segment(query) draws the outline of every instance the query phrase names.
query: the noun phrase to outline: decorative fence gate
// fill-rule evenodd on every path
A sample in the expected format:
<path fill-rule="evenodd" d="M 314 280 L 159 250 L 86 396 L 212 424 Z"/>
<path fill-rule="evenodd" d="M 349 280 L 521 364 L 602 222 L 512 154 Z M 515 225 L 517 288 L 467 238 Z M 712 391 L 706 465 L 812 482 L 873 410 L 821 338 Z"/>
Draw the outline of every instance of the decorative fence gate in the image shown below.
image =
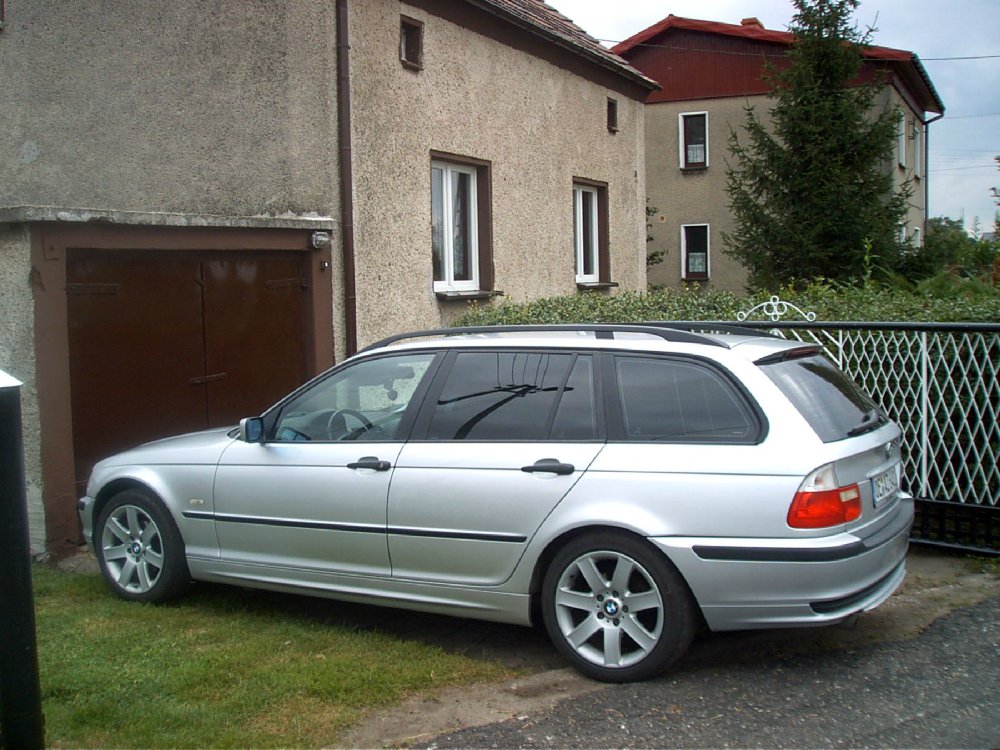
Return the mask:
<path fill-rule="evenodd" d="M 917 515 L 912 536 L 916 542 L 1000 555 L 1000 324 L 816 322 L 810 313 L 801 321 L 780 320 L 791 306 L 774 298 L 761 306 L 769 321 L 750 321 L 741 313 L 739 326 L 770 331 L 778 335 L 820 345 L 832 359 L 875 398 L 903 430 L 903 487 L 917 499 Z M 705 329 L 733 327 L 722 322 L 697 324 Z"/>

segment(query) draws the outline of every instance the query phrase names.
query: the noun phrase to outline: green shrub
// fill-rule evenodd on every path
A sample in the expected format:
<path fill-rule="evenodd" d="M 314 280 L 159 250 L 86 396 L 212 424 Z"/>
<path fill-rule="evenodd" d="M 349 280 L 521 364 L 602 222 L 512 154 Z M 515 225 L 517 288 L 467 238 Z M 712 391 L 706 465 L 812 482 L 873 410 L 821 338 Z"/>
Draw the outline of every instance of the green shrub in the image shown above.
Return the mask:
<path fill-rule="evenodd" d="M 679 290 L 668 289 L 607 295 L 595 293 L 546 298 L 524 303 L 506 301 L 489 305 L 471 304 L 468 311 L 453 324 L 469 326 L 480 325 L 592 322 L 636 322 L 658 320 L 713 320 L 736 321 L 738 313 L 768 300 L 771 295 L 764 293 L 748 296 L 693 286 Z M 806 312 L 815 312 L 817 321 L 926 322 L 997 322 L 1000 318 L 1000 291 L 984 285 L 951 284 L 943 294 L 935 295 L 936 288 L 911 291 L 889 288 L 872 284 L 857 287 L 836 285 L 821 281 L 799 288 L 788 288 L 777 291 L 777 296 Z M 796 320 L 794 311 L 786 318 Z M 762 315 L 755 315 L 750 319 L 763 319 Z"/>

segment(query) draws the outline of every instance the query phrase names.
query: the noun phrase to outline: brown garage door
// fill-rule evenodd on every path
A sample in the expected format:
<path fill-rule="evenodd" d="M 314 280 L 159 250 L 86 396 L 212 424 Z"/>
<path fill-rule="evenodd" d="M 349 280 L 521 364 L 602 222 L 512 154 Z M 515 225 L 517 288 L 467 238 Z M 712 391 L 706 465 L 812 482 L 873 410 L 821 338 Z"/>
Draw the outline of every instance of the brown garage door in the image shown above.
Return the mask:
<path fill-rule="evenodd" d="M 154 438 L 235 423 L 240 417 L 257 414 L 307 376 L 307 345 L 304 329 L 307 304 L 303 254 L 292 252 L 178 252 L 168 253 L 73 249 L 67 255 L 67 281 L 72 418 L 77 481 L 84 483 L 94 463 L 104 456 Z"/>

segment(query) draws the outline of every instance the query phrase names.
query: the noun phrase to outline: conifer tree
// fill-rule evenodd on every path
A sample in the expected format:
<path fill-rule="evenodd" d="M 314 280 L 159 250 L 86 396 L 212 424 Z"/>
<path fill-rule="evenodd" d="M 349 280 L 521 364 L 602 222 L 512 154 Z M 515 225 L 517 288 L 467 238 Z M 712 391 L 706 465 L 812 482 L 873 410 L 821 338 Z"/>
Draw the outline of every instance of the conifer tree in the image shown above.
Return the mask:
<path fill-rule="evenodd" d="M 872 31 L 861 32 L 851 20 L 860 0 L 793 0 L 796 11 L 789 29 L 795 36 L 784 69 L 769 68 L 766 76 L 772 91 L 769 124 L 765 124 L 752 106 L 747 106 L 742 131 L 730 131 L 731 156 L 727 169 L 729 203 L 735 222 L 735 231 L 724 234 L 725 251 L 742 262 L 748 272 L 751 289 L 774 288 L 792 281 L 819 278 L 848 281 L 862 278 L 870 265 L 892 269 L 900 253 L 898 226 L 906 211 L 911 187 L 895 190 L 890 168 L 900 113 L 882 103 L 882 80 L 858 81 L 862 66 L 861 46 L 869 43 Z"/>

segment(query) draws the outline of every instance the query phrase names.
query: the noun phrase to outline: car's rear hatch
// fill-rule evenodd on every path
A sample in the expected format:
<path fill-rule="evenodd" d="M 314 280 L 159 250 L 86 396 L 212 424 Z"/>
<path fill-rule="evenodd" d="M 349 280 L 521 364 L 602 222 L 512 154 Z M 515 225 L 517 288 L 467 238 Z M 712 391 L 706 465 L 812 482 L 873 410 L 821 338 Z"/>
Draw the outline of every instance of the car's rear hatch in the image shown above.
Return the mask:
<path fill-rule="evenodd" d="M 900 430 L 861 388 L 831 362 L 814 346 L 779 347 L 754 361 L 796 408 L 827 448 L 827 459 L 832 466 L 835 485 L 840 488 L 857 486 L 861 503 L 860 515 L 849 523 L 848 528 L 857 528 L 876 521 L 889 512 L 900 498 L 901 469 Z"/>

